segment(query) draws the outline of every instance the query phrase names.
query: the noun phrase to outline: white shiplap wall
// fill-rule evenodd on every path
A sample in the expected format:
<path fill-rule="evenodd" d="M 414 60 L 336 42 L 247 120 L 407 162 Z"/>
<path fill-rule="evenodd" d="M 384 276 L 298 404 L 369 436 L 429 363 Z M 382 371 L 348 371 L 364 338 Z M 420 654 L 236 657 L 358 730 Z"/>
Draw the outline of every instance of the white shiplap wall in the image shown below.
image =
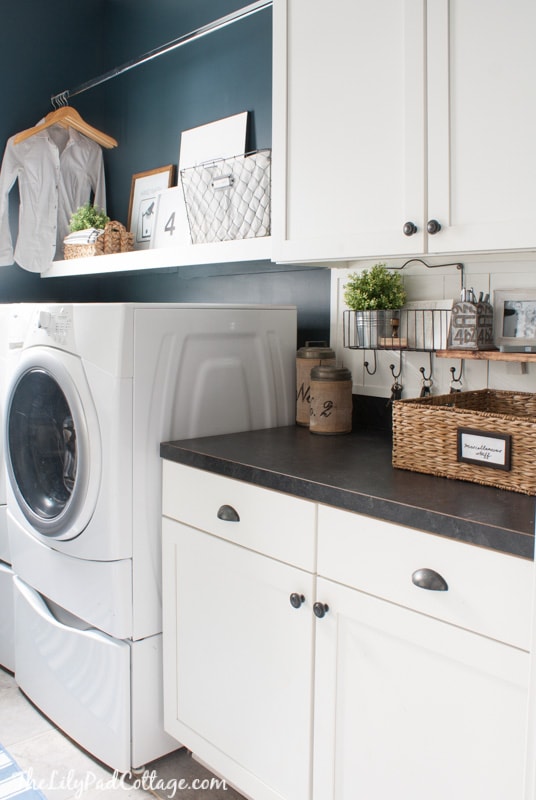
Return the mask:
<path fill-rule="evenodd" d="M 346 307 L 343 300 L 343 290 L 349 274 L 372 266 L 376 261 L 356 262 L 331 270 L 331 329 L 330 344 L 336 351 L 338 363 L 351 369 L 354 393 L 384 397 L 390 397 L 392 382 L 391 363 L 398 371 L 400 352 L 376 351 L 377 370 L 373 377 L 367 373 L 363 362 L 368 361 L 371 370 L 375 355 L 370 351 L 344 349 L 343 344 L 343 312 Z M 464 265 L 465 285 L 474 288 L 476 294 L 489 292 L 492 303 L 494 289 L 536 288 L 536 253 L 507 256 L 497 255 L 435 258 L 424 258 L 430 264 L 440 264 L 460 261 Z M 536 391 L 536 364 L 530 364 L 525 369 L 519 364 L 513 363 L 463 360 L 462 390 L 472 390 L 484 388 L 511 389 L 518 391 Z M 408 300 L 459 299 L 461 286 L 461 272 L 452 267 L 428 269 L 424 265 L 414 262 L 401 271 L 408 294 Z M 422 385 L 421 366 L 429 373 L 430 357 L 426 352 L 401 352 L 402 372 L 400 380 L 403 386 L 403 398 L 419 396 Z M 432 394 L 447 393 L 450 389 L 451 376 L 450 367 L 454 367 L 459 372 L 460 360 L 439 358 L 432 355 L 433 382 Z M 405 262 L 401 259 L 381 259 L 389 266 L 399 266 Z"/>

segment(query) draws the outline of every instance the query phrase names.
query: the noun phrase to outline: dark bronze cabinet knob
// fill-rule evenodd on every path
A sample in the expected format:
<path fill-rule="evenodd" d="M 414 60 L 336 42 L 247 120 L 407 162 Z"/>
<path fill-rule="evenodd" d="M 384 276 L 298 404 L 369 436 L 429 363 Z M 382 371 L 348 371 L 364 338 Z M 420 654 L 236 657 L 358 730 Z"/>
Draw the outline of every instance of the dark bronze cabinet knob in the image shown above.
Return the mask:
<path fill-rule="evenodd" d="M 410 221 L 408 221 L 404 224 L 403 228 L 403 232 L 407 237 L 414 235 L 417 231 L 418 230 L 416 224 Z"/>
<path fill-rule="evenodd" d="M 440 231 L 441 230 L 441 226 L 439 222 L 434 219 L 432 219 L 428 221 L 427 226 L 427 230 L 429 234 L 434 235 Z"/>
<path fill-rule="evenodd" d="M 293 607 L 297 609 L 301 607 L 301 606 L 305 601 L 305 595 L 294 592 L 290 596 L 290 602 Z"/>
<path fill-rule="evenodd" d="M 323 618 L 328 611 L 329 610 L 329 606 L 320 602 L 315 602 L 313 606 L 313 611 L 315 615 L 319 618 Z"/>

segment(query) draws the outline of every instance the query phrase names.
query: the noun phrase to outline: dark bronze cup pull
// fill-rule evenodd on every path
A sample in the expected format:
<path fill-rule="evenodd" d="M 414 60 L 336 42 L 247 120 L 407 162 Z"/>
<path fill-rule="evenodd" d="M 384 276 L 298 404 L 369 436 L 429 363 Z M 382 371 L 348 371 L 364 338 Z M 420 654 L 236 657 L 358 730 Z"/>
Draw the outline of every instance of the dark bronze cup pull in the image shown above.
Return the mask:
<path fill-rule="evenodd" d="M 240 522 L 240 517 L 238 513 L 232 506 L 228 505 L 222 505 L 219 509 L 217 514 L 218 519 L 225 521 L 236 522 Z"/>
<path fill-rule="evenodd" d="M 448 585 L 444 578 L 440 574 L 433 570 L 428 568 L 422 568 L 415 571 L 412 576 L 412 581 L 415 586 L 428 590 L 435 591 L 448 591 Z"/>

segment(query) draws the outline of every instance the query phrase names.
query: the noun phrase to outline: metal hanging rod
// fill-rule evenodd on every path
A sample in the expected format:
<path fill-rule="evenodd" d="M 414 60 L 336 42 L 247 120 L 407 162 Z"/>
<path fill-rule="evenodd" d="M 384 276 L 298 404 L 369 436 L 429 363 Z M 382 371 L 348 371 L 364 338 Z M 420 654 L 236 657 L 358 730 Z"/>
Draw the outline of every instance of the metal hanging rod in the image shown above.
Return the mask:
<path fill-rule="evenodd" d="M 437 264 L 429 264 L 425 261 L 423 259 L 414 257 L 409 259 L 403 264 L 399 267 L 391 267 L 397 269 L 402 269 L 411 263 L 416 262 L 420 263 L 426 267 L 431 269 L 435 268 L 454 267 L 459 270 L 463 271 L 463 264 L 454 262 L 455 263 Z"/>
<path fill-rule="evenodd" d="M 452 263 L 436 264 L 430 264 L 420 258 L 412 257 L 400 266 L 388 267 L 391 269 L 399 269 L 401 270 L 411 263 L 416 262 L 420 263 L 429 269 L 450 267 L 454 267 L 461 272 L 461 285 L 462 289 L 465 288 L 465 284 L 464 267 L 463 263 L 456 262 Z"/>
<path fill-rule="evenodd" d="M 253 3 L 203 26 L 189 33 L 183 35 L 128 62 L 74 88 L 63 91 L 51 97 L 51 103 L 56 108 L 67 103 L 68 98 L 82 93 L 124 73 L 163 54 L 171 51 L 211 33 L 268 8 L 273 5 L 273 0 L 259 0 Z"/>

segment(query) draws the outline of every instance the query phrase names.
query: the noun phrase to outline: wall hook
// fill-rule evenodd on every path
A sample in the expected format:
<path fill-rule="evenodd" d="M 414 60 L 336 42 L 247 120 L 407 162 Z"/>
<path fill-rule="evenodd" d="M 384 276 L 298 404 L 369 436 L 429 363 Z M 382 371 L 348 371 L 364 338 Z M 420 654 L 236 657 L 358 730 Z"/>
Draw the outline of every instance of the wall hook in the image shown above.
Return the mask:
<path fill-rule="evenodd" d="M 463 358 L 460 362 L 460 368 L 458 376 L 455 375 L 455 367 L 450 367 L 451 376 L 450 393 L 462 392 L 462 386 L 463 364 Z M 455 386 L 456 383 L 459 386 Z"/>
<path fill-rule="evenodd" d="M 399 367 L 398 371 L 395 375 L 395 364 L 390 364 L 389 368 L 390 368 L 393 378 L 395 381 L 400 377 L 402 370 L 402 355 L 400 352 L 400 356 Z"/>
<path fill-rule="evenodd" d="M 399 368 L 397 373 L 395 373 L 395 364 L 390 364 L 390 368 L 393 378 L 393 383 L 391 389 L 391 395 L 387 402 L 387 407 L 392 406 L 392 403 L 396 400 L 400 400 L 402 396 L 402 391 L 403 387 L 401 383 L 399 383 L 398 378 L 400 377 L 402 370 L 402 353 L 400 350 L 399 355 Z"/>
<path fill-rule="evenodd" d="M 367 360 L 364 361 L 363 364 L 368 374 L 372 376 L 376 373 L 377 367 L 376 352 L 375 350 L 371 352 L 373 352 L 374 362 L 374 366 L 373 370 L 369 370 L 369 361 Z"/>
<path fill-rule="evenodd" d="M 432 376 L 433 372 L 432 365 L 432 358 L 431 353 L 429 353 L 430 361 L 430 371 L 428 376 L 424 373 L 426 373 L 425 367 L 420 367 L 420 371 L 422 375 L 422 386 L 420 394 L 420 397 L 425 397 L 431 395 L 431 388 L 433 383 Z"/>
<path fill-rule="evenodd" d="M 458 376 L 455 375 L 455 367 L 450 367 L 450 371 L 452 376 L 451 381 L 452 379 L 452 382 L 460 383 L 463 375 L 463 361 L 461 358 L 460 363 L 460 368 Z"/>
<path fill-rule="evenodd" d="M 429 375 L 425 374 L 426 370 L 425 367 L 420 367 L 419 371 L 421 372 L 423 379 L 423 381 L 431 381 L 432 379 L 433 372 L 432 361 L 432 355 L 430 351 L 429 356 Z"/>

